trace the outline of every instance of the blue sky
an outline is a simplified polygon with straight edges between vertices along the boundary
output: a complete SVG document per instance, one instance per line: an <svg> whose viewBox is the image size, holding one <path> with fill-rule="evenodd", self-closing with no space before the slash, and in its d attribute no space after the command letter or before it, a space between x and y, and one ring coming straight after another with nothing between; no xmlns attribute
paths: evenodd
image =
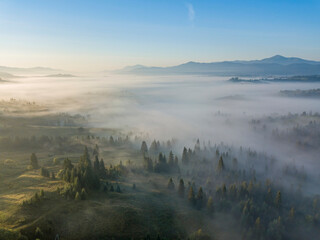
<svg viewBox="0 0 320 240"><path fill-rule="evenodd" d="M47 66L75 70L79 69L92 71L119 68L123 66L138 64L165 66L178 64L189 61L199 61L204 62L241 59L258 59L278 54L289 56L296 56L320 61L320 0L315 1L307 0L257 0L253 1L225 0L199 1L161 0L106 0L102 1L47 0L0 0L0 65L27 67L36 66Z"/></svg>

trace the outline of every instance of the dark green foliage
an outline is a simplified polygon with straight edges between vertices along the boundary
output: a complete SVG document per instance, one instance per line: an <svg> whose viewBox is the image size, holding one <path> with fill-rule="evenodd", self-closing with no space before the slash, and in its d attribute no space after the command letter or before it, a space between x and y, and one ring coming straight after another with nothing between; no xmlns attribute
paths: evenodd
<svg viewBox="0 0 320 240"><path fill-rule="evenodd" d="M99 174L100 178L101 178L105 179L107 176L106 170L104 162L105 161L101 158L100 162L99 163Z"/></svg>
<svg viewBox="0 0 320 240"><path fill-rule="evenodd" d="M203 207L204 201L204 195L202 187L200 187L197 194L196 199L196 205L198 209L201 209Z"/></svg>
<svg viewBox="0 0 320 240"><path fill-rule="evenodd" d="M208 199L206 207L207 207L207 210L210 216L211 215L215 212L214 211L213 198L210 196Z"/></svg>
<svg viewBox="0 0 320 240"><path fill-rule="evenodd" d="M39 168L38 161L37 157L35 153L32 153L30 157L30 164L33 169L37 169Z"/></svg>
<svg viewBox="0 0 320 240"><path fill-rule="evenodd" d="M40 172L41 176L46 177L50 178L48 177L50 177L50 173L46 168L42 167L41 168Z"/></svg>
<svg viewBox="0 0 320 240"><path fill-rule="evenodd" d="M191 186L188 193L188 200L191 205L194 205L195 203L195 194L192 186Z"/></svg>
<svg viewBox="0 0 320 240"><path fill-rule="evenodd" d="M81 200L86 200L87 198L87 194L85 189L83 187L80 194Z"/></svg>
<svg viewBox="0 0 320 240"><path fill-rule="evenodd" d="M30 199L26 200L25 199L22 203L22 206L30 206L34 205L34 206L39 204L43 199L44 201L44 191L42 190L40 190L40 193L36 192Z"/></svg>
<svg viewBox="0 0 320 240"><path fill-rule="evenodd" d="M70 171L73 167L73 164L71 162L67 157L64 161L63 166L64 169L69 169Z"/></svg>
<svg viewBox="0 0 320 240"><path fill-rule="evenodd" d="M279 209L281 209L282 205L282 201L281 192L279 191L278 190L275 201L275 206Z"/></svg>
<svg viewBox="0 0 320 240"><path fill-rule="evenodd" d="M145 141L143 141L141 145L141 146L140 150L142 154L144 154L148 153L148 149L147 145Z"/></svg>
<svg viewBox="0 0 320 240"><path fill-rule="evenodd" d="M174 159L174 155L173 155L172 151L170 151L168 161L169 166L172 167L175 165Z"/></svg>
<svg viewBox="0 0 320 240"><path fill-rule="evenodd" d="M181 160L183 164L187 165L189 162L189 158L187 148L184 147Z"/></svg>
<svg viewBox="0 0 320 240"><path fill-rule="evenodd" d="M183 198L185 193L185 188L183 179L180 179L179 183L178 192L179 197Z"/></svg>
<svg viewBox="0 0 320 240"><path fill-rule="evenodd" d="M112 146L116 145L115 144L115 142L113 136L110 136L109 140L109 144Z"/></svg>
<svg viewBox="0 0 320 240"><path fill-rule="evenodd" d="M38 226L35 230L35 236L37 239L41 239L45 236L44 235L40 228Z"/></svg>
<svg viewBox="0 0 320 240"><path fill-rule="evenodd" d="M168 182L167 187L169 190L174 190L175 186L175 185L172 178L170 178Z"/></svg>
<svg viewBox="0 0 320 240"><path fill-rule="evenodd" d="M67 199L71 199L75 198L78 192L78 199L81 199L79 191L82 189L95 190L99 189L100 185L100 164L98 159L96 156L94 167L92 165L88 151L87 147L85 147L84 154L80 158L78 165L75 168L69 159L65 159L64 164L64 168L62 176L61 176L63 180L71 184L61 192Z"/></svg>
<svg viewBox="0 0 320 240"><path fill-rule="evenodd" d="M168 163L165 155L161 153L159 153L158 158L158 162L157 160L154 166L154 172L161 173L172 173L179 172L180 170L178 164L177 166L173 160L173 154L171 154L171 164Z"/></svg>
<svg viewBox="0 0 320 240"><path fill-rule="evenodd" d="M39 195L40 199L42 199L44 198L44 192L42 188L40 191L40 197Z"/></svg>
<svg viewBox="0 0 320 240"><path fill-rule="evenodd" d="M220 174L223 170L225 170L224 162L222 156L220 156L217 168L217 170Z"/></svg>
<svg viewBox="0 0 320 240"><path fill-rule="evenodd" d="M155 155L159 153L160 149L160 144L159 140L157 143L155 140L151 143L150 149L149 147L149 151L150 153Z"/></svg>
<svg viewBox="0 0 320 240"><path fill-rule="evenodd" d="M143 159L144 168L149 171L153 171L153 162L151 158L144 155L144 161Z"/></svg>
<svg viewBox="0 0 320 240"><path fill-rule="evenodd" d="M100 168L98 156L96 154L95 156L94 166L94 170L99 176L99 171L100 173L99 169L100 171L99 167Z"/></svg>
<svg viewBox="0 0 320 240"><path fill-rule="evenodd" d="M81 197L78 191L77 193L76 191L75 200L79 201L80 199L81 201Z"/></svg>
<svg viewBox="0 0 320 240"><path fill-rule="evenodd" d="M93 156L97 156L98 158L99 154L99 147L96 143L94 150L93 148L93 153L92 154Z"/></svg>

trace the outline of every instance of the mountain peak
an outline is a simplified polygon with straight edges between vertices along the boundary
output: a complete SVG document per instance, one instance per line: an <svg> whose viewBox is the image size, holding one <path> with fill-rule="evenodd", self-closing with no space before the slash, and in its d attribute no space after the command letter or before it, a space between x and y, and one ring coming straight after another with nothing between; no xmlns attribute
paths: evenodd
<svg viewBox="0 0 320 240"><path fill-rule="evenodd" d="M277 59L279 60L282 59L288 59L288 58L281 55L275 55L269 58L270 59L275 59L273 60Z"/></svg>

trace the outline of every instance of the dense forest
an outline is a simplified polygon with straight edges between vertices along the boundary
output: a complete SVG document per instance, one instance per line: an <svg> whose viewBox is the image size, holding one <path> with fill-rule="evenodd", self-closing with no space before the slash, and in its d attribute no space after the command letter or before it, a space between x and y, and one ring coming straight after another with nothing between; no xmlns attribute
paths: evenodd
<svg viewBox="0 0 320 240"><path fill-rule="evenodd" d="M223 143L196 140L193 146L186 146L179 150L177 141L144 140L138 137L87 134L90 129L74 128L74 135L62 136L1 137L2 150L19 152L24 156L27 149L32 150L22 167L18 161L8 159L1 163L3 168L23 175L32 174L32 178L40 182L31 184L33 190L27 192L15 207L11 206L10 216L3 217L2 224L13 226L12 230L0 229L1 239L108 239L112 236L121 239L133 238L142 239L217 239L226 232L212 232L213 223L218 222L234 228L233 232L237 234L239 239L316 239L320 234L320 196L312 193L312 189L320 179L320 175L309 173L302 164L286 163L268 153L258 152L251 148L230 146ZM71 226L64 225L74 218L79 218L79 222L83 223L92 217L100 219L89 223L83 230L76 233ZM318 118L318 114L304 114L270 119L267 121L276 121L300 118ZM3 193L17 191L19 183L14 186L2 186ZM268 122L253 119L251 123L256 127ZM111 217L117 219L117 226L107 227ZM61 221L61 213L67 211L68 215ZM315 126L313 121L306 126ZM118 157L125 152L127 157ZM291 132L299 133L295 127ZM95 228L94 233L87 228ZM280 134L273 133L278 139ZM80 206L87 206L79 211ZM86 208L93 212L86 213ZM149 222L143 221L148 216Z"/></svg>

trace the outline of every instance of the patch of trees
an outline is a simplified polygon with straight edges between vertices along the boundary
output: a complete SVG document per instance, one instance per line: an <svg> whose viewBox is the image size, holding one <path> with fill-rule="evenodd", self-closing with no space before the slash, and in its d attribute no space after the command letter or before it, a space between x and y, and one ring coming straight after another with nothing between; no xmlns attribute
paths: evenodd
<svg viewBox="0 0 320 240"><path fill-rule="evenodd" d="M44 135L42 136L20 137L21 136L11 137L0 137L0 149L5 149L6 151L10 150L11 151L26 151L44 149L50 149L50 151L54 151L58 153L71 152L75 152L79 151L81 145L74 142L74 141L71 137L61 136L48 136Z"/></svg>
<svg viewBox="0 0 320 240"><path fill-rule="evenodd" d="M71 198L75 199L77 196L77 201L81 195L85 196L87 191L99 189L100 185L100 178L101 170L99 166L98 171L93 167L87 147L85 147L84 154L80 158L79 163L75 167L69 159L65 159L64 164L63 163L64 168L58 174L60 178L69 183L65 187L64 189L60 189L59 192L67 198Z"/></svg>
<svg viewBox="0 0 320 240"><path fill-rule="evenodd" d="M151 171L158 173L178 173L180 170L177 156L174 156L172 152L171 150L168 157L168 160L165 154L159 153L158 158L155 160L154 160L150 157L145 155L144 153L143 160L143 165L146 170Z"/></svg>
<svg viewBox="0 0 320 240"><path fill-rule="evenodd" d="M39 168L38 159L35 153L32 153L30 157L30 165L32 169L37 169Z"/></svg>
<svg viewBox="0 0 320 240"><path fill-rule="evenodd" d="M164 141L160 143L160 141L153 140L151 143L149 149L146 141L142 141L142 143L140 149L141 153L146 155L153 156L158 156L160 152L161 153L168 153L173 150L172 149L172 148L175 144L175 140L169 140L165 142Z"/></svg>
<svg viewBox="0 0 320 240"><path fill-rule="evenodd" d="M222 144L211 147L190 151L185 147L183 151L185 162L182 169L187 177L203 186L196 188L194 181L186 186L182 178L177 184L170 178L167 184L168 189L176 189L178 196L185 199L193 207L214 217L214 212L229 212L239 219L243 233L243 239L302 239L298 234L301 230L312 239L316 236L320 236L320 210L317 197L312 198L303 196L302 192L307 176L304 169L298 169L292 164L279 168L279 164L274 157L245 148L235 149ZM288 180L293 183L291 188L285 184ZM275 178L273 182L269 181L268 176ZM265 185L260 182L266 181ZM278 174L278 178L273 177Z"/></svg>
<svg viewBox="0 0 320 240"><path fill-rule="evenodd" d="M45 199L45 195L43 190L41 188L40 192L36 192L32 197L27 200L25 200L22 202L22 206L33 206L38 204Z"/></svg>

